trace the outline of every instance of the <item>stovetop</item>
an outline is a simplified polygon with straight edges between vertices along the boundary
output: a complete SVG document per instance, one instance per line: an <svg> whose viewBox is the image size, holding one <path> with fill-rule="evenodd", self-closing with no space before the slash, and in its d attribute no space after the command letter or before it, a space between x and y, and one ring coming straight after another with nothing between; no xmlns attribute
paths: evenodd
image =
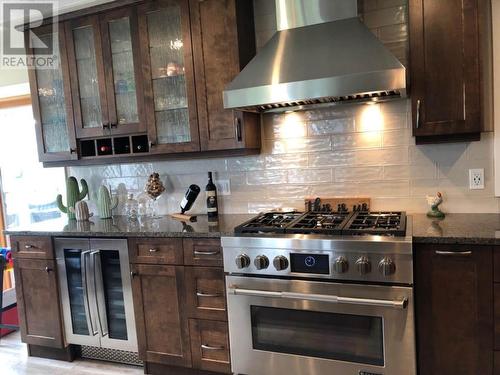
<svg viewBox="0 0 500 375"><path fill-rule="evenodd" d="M371 235L378 235L396 237L406 236L406 214L402 211L395 211L387 212L379 211L375 212L371 211L358 211L354 212L342 211L320 212L310 211L305 213L295 212L273 212L263 213L235 228L235 233L240 234L250 233L303 234L344 235L354 236Z"/></svg>

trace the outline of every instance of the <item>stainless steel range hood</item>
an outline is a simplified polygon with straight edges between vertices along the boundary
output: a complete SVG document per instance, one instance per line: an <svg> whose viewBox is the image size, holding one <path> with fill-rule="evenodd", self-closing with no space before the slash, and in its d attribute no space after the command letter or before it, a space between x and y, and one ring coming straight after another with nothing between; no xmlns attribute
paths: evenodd
<svg viewBox="0 0 500 375"><path fill-rule="evenodd" d="M224 107L256 112L275 111L284 111L312 105L406 97L406 74L404 66L398 60L359 19L357 15L357 0L276 0L277 19L278 31L232 82L224 90Z"/></svg>

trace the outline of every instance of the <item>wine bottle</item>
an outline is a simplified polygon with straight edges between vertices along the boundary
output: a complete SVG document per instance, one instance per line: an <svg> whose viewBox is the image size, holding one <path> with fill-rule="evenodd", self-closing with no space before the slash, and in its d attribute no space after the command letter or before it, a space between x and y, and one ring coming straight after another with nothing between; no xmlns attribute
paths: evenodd
<svg viewBox="0 0 500 375"><path fill-rule="evenodd" d="M197 185L193 184L191 185L190 185L185 195L180 204L181 212L183 214L191 208L197 197L200 191L200 187Z"/></svg>
<svg viewBox="0 0 500 375"><path fill-rule="evenodd" d="M212 172L208 172L208 183L205 188L206 194L207 214L209 218L217 217L218 215L217 191L212 179Z"/></svg>

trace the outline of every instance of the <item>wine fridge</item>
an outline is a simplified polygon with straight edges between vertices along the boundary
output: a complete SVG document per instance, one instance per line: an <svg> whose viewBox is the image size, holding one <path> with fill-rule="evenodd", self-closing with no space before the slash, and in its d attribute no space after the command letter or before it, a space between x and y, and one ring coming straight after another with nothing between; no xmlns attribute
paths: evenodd
<svg viewBox="0 0 500 375"><path fill-rule="evenodd" d="M55 243L64 321L65 335L66 341L71 344L133 352L137 352L137 341L132 297L130 272L127 241L122 239L98 239L56 238Z"/></svg>

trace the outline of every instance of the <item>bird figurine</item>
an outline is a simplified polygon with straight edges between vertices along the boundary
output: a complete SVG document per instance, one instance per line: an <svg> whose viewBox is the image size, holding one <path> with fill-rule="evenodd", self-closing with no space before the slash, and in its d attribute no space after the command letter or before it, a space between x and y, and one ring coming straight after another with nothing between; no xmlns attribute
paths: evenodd
<svg viewBox="0 0 500 375"><path fill-rule="evenodd" d="M427 196L427 202L430 206L431 210L427 212L427 216L429 217L436 218L444 218L445 214L439 209L439 205L443 202L443 197L441 193L442 192L437 192L436 196Z"/></svg>

